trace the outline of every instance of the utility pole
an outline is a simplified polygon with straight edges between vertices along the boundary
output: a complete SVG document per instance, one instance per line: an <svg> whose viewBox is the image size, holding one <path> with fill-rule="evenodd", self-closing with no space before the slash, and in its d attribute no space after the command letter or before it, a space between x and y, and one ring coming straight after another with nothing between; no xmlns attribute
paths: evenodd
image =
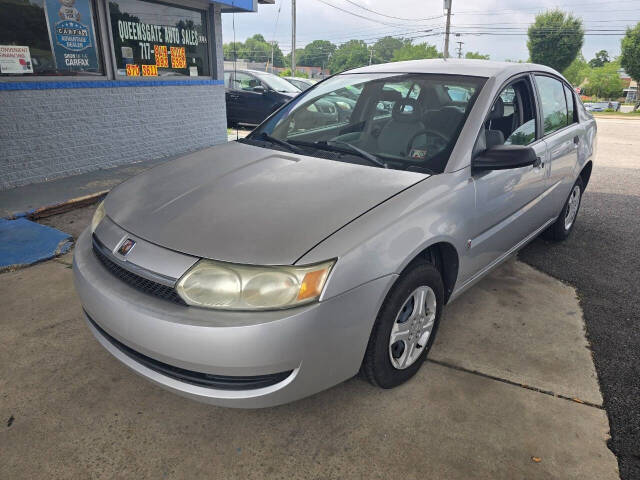
<svg viewBox="0 0 640 480"><path fill-rule="evenodd" d="M452 0L444 0L444 8L447 12L446 22L445 39L444 50L443 55L445 59L449 57L449 44L450 26L450 22L451 8Z"/></svg>
<svg viewBox="0 0 640 480"><path fill-rule="evenodd" d="M271 73L274 73L274 46L275 40L272 40L271 45Z"/></svg>
<svg viewBox="0 0 640 480"><path fill-rule="evenodd" d="M462 58L462 45L465 43L462 41L458 41L456 42L458 45L458 58Z"/></svg>
<svg viewBox="0 0 640 480"><path fill-rule="evenodd" d="M292 40L291 63L291 74L294 78L296 75L296 60L295 56L296 50L296 0L292 0Z"/></svg>
<svg viewBox="0 0 640 480"><path fill-rule="evenodd" d="M372 59L373 49L371 46L370 50L370 54L369 65L373 64L372 63Z"/></svg>

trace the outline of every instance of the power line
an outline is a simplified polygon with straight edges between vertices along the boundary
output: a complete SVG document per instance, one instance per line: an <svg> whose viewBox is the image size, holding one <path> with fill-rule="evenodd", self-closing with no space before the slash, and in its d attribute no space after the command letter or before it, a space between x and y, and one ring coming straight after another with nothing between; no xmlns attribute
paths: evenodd
<svg viewBox="0 0 640 480"><path fill-rule="evenodd" d="M390 23L359 14L345 9L332 4L324 0L316 0L319 2L333 8L353 16L373 22L378 23L383 25L392 26L402 27L403 25L396 24Z"/></svg>
<svg viewBox="0 0 640 480"><path fill-rule="evenodd" d="M398 17L385 14L376 11L361 5L351 0L344 0L347 2L357 7L375 14L378 15L389 18L394 19L408 21L415 21L413 22L420 21L430 20L434 19L441 18L445 15L439 15L430 17L418 18L412 18Z"/></svg>

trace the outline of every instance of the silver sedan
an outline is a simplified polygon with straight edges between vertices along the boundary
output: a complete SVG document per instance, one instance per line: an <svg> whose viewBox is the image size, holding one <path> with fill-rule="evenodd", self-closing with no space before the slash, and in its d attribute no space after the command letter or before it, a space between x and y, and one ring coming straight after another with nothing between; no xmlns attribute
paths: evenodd
<svg viewBox="0 0 640 480"><path fill-rule="evenodd" d="M210 148L161 165L114 188L97 210L91 226L79 237L74 259L75 282L91 332L110 353L136 372L171 391L203 402L232 407L265 407L293 401L337 384L359 373L376 385L388 389L411 379L425 359L436 335L444 307L539 233L555 241L566 239L574 226L595 153L596 124L563 76L545 66L468 60L425 60L372 66L346 72L320 82L278 110L245 139Z"/></svg>

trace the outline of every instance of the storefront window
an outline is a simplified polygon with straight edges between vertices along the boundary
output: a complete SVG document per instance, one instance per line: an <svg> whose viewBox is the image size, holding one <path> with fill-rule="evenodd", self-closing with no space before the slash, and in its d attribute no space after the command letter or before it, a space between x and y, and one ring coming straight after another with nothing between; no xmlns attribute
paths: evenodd
<svg viewBox="0 0 640 480"><path fill-rule="evenodd" d="M102 74L102 68L99 57L99 51L96 41L92 0L0 0L0 75L9 76Z"/></svg>
<svg viewBox="0 0 640 480"><path fill-rule="evenodd" d="M139 0L111 0L109 4L109 9L117 73L128 77L147 76L210 76L208 49L207 17L206 11L166 5L161 3Z"/></svg>

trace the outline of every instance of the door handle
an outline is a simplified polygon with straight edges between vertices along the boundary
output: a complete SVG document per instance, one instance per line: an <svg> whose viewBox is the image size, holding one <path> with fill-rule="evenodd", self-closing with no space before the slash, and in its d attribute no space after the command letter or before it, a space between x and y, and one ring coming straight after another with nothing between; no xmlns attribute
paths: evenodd
<svg viewBox="0 0 640 480"><path fill-rule="evenodd" d="M580 141L580 140L579 136L575 136L573 139L573 143L576 145L578 145Z"/></svg>

